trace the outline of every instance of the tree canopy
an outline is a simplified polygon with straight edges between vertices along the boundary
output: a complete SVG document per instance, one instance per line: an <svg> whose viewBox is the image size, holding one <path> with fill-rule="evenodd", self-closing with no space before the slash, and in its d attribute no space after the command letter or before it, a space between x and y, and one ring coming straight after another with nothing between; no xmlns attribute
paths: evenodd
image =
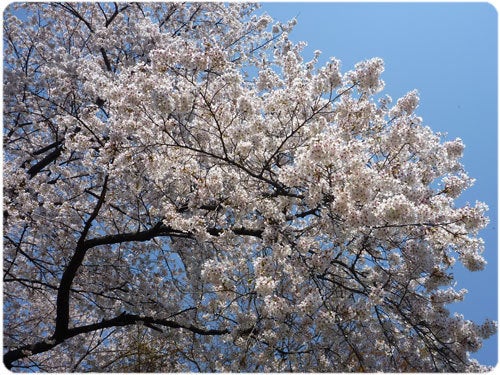
<svg viewBox="0 0 500 375"><path fill-rule="evenodd" d="M419 96L414 90L394 102L383 91L383 60L376 58L361 62L344 74L337 58L319 65L320 50L307 60L302 51L304 45L288 39L295 20L284 25L256 12L256 5L241 3L30 3L9 5L4 14L4 364L14 371L447 371L477 371L486 369L468 356L496 331L496 322L475 323L458 314L450 314L447 305L463 299L467 291L455 289L452 269L455 261L476 272L485 266L480 230L487 225L486 205L480 202L458 207L455 199L473 183L460 162L465 144L459 139L446 140L426 126L416 112Z"/></svg>

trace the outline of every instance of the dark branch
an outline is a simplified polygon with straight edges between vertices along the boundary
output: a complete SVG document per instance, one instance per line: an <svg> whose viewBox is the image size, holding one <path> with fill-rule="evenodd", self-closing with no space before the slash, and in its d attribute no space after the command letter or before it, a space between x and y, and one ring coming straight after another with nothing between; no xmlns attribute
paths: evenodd
<svg viewBox="0 0 500 375"><path fill-rule="evenodd" d="M11 350L4 354L4 363L7 368L11 370L14 361L33 355L48 351L64 341L81 334L89 333L108 328L115 327L130 326L138 323L142 323L147 327L154 329L152 326L153 325L176 329L184 329L196 334L208 336L223 335L230 333L230 329L207 329L196 326L192 324L184 324L168 319L161 319L130 314L126 313L122 314L114 318L106 320L96 323L69 329L65 332L64 336L43 341L33 344L23 346L17 349Z"/></svg>
<svg viewBox="0 0 500 375"><path fill-rule="evenodd" d="M106 67L106 69L110 72L114 71L113 70L110 61L104 48L102 47L101 46L100 51L101 53L105 63Z"/></svg>
<svg viewBox="0 0 500 375"><path fill-rule="evenodd" d="M85 241L84 246L86 250L97 246L114 244L128 242L145 242L157 237L173 237L192 238L192 233L177 230L160 222L150 229L142 231L125 233L114 234L87 240ZM235 228L227 229L238 235L254 236L254 237L262 238L263 229L253 229L241 227L237 227ZM211 235L218 236L226 229L210 227L212 228L207 228L207 232Z"/></svg>
<svg viewBox="0 0 500 375"><path fill-rule="evenodd" d="M94 31L91 24L70 4L66 4L61 2L60 3L56 3L51 6L53 6L57 7L58 6L62 8L77 18L85 24L91 33L95 32Z"/></svg>
<svg viewBox="0 0 500 375"><path fill-rule="evenodd" d="M191 324L182 324L172 320L141 316L127 313L123 313L119 316L108 320L102 320L101 322L79 327L73 328L68 331L68 338L84 333L92 332L101 329L115 327L132 325L141 322L145 324L152 325L152 324L170 328L179 328L187 330L200 335L223 335L231 332L227 329L207 329L198 327Z"/></svg>
<svg viewBox="0 0 500 375"><path fill-rule="evenodd" d="M103 183L102 191L94 209L90 216L86 222L77 244L75 252L64 272L61 278L57 296L56 321L56 326L54 336L57 341L63 340L67 333L69 321L69 300L71 285L81 264L85 256L87 249L85 245L86 241L85 241L93 222L97 216L104 201L107 189L108 176L106 176Z"/></svg>
<svg viewBox="0 0 500 375"><path fill-rule="evenodd" d="M136 241L141 242L148 241L156 237L166 236L179 237L190 237L190 234L177 230L165 225L161 221L148 230L129 233L122 233L90 239L85 241L84 246L86 250L97 246L115 244L119 243Z"/></svg>
<svg viewBox="0 0 500 375"><path fill-rule="evenodd" d="M261 238L264 231L265 230L259 229L255 229L240 227L227 229L217 228L211 227L213 228L207 228L207 233L208 233L213 236L218 236L224 232L225 230L229 230L233 232L234 234L239 235L251 236Z"/></svg>
<svg viewBox="0 0 500 375"><path fill-rule="evenodd" d="M63 149L59 147L46 156L44 158L34 165L28 170L28 174L30 175L30 178L32 178L40 172L41 170L52 162L56 160L61 154L62 150Z"/></svg>
<svg viewBox="0 0 500 375"><path fill-rule="evenodd" d="M54 142L32 153L35 156L42 154L49 150L53 148L58 147L62 144L62 141L60 140L55 142Z"/></svg>
<svg viewBox="0 0 500 375"><path fill-rule="evenodd" d="M8 370L13 367L13 362L20 359L28 357L28 356L48 351L50 350L59 344L55 340L51 341L43 341L30 345L25 345L17 349L8 351L4 355L4 363Z"/></svg>

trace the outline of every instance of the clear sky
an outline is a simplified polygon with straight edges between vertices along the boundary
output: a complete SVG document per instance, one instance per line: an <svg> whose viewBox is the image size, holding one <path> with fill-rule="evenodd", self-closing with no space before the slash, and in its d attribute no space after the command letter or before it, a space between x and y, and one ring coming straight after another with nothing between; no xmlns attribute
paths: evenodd
<svg viewBox="0 0 500 375"><path fill-rule="evenodd" d="M455 267L454 274L457 280L457 288L467 288L469 292L464 301L450 306L450 310L459 312L469 319L480 322L487 318L497 320L498 283L497 232L497 128L497 53L497 11L491 4L483 3L304 3L286 2L282 3L262 3L262 9L274 18L284 22L296 16L298 24L290 36L291 40L309 42L304 54L305 61L312 59L314 50L322 50L322 61L327 61L332 55L341 60L343 72L352 69L356 62L373 57L381 57L385 62L385 71L382 77L386 84L384 92L395 100L412 89L419 90L421 101L417 112L434 131L447 132L449 139L461 137L466 146L463 163L470 176L476 178L476 184L462 195L458 201L460 205L478 200L486 202L489 206L490 226L481 233L486 243L485 257L488 263L485 271L472 273L461 267ZM472 356L482 364L497 365L498 334L484 342L483 348Z"/></svg>

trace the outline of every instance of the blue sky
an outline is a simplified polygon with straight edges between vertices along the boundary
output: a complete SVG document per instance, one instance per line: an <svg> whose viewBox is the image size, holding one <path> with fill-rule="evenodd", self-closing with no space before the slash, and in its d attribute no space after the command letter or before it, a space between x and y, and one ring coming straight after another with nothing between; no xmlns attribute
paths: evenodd
<svg viewBox="0 0 500 375"><path fill-rule="evenodd" d="M321 50L323 62L334 56L342 61L342 71L351 70L356 62L373 57L381 57L385 62L385 93L396 99L412 89L419 90L421 101L417 112L433 130L448 133L448 139L462 138L466 146L463 163L470 176L476 178L476 184L459 198L458 205L479 200L489 204L490 226L481 233L486 243L485 257L489 263L485 271L472 273L461 267L455 267L454 274L457 280L457 287L470 290L464 302L450 306L450 310L459 312L469 319L480 322L486 318L497 319L498 282L497 233L498 228L497 219L497 82L497 11L491 4L483 3L289 3L262 3L262 9L277 20L284 21L296 17L299 22L289 38L293 40L309 42L304 54L306 62L312 58L314 50ZM496 365L498 356L497 335L484 342L483 348L472 356L483 364Z"/></svg>

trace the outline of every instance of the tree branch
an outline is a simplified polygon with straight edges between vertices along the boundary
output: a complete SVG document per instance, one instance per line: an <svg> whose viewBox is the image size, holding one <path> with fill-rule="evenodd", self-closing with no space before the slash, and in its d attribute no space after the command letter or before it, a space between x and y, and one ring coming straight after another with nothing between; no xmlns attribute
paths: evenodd
<svg viewBox="0 0 500 375"><path fill-rule="evenodd" d="M102 56L105 64L106 66L107 71L112 72L113 70L110 61L104 48L102 47L101 46L100 51Z"/></svg>
<svg viewBox="0 0 500 375"><path fill-rule="evenodd" d="M32 178L36 175L45 167L55 160L61 155L62 149L61 147L57 147L56 149L46 156L41 160L30 168L29 167L28 173L30 176L30 178Z"/></svg>
<svg viewBox="0 0 500 375"><path fill-rule="evenodd" d="M69 298L71 285L81 264L85 256L87 249L85 240L91 227L93 222L97 216L104 201L107 189L108 176L106 176L103 183L102 191L94 209L90 216L85 223L84 228L78 241L75 252L64 272L62 276L57 295L56 320L56 326L54 334L54 338L58 341L63 340L67 333L69 321Z"/></svg>
<svg viewBox="0 0 500 375"><path fill-rule="evenodd" d="M195 334L209 336L224 335L232 332L228 329L208 329L196 326L192 324L183 324L172 320L149 317L125 313L114 318L106 320L104 319L100 322L73 328L66 330L64 336L59 338L53 337L53 339L41 341L37 343L23 346L17 349L11 350L4 354L4 363L7 368L11 370L14 361L36 354L48 351L66 340L81 334L89 333L103 329L116 327L128 326L143 322L146 326L156 325L176 329L185 329Z"/></svg>
<svg viewBox="0 0 500 375"><path fill-rule="evenodd" d="M141 322L149 325L153 324L170 328L180 328L185 329L200 335L222 335L230 333L230 330L226 329L207 329L198 327L191 324L182 324L172 320L149 317L125 313L122 314L114 318L107 320L102 320L101 322L79 327L73 328L68 331L68 338L84 333L86 333L106 328L132 325Z"/></svg>
<svg viewBox="0 0 500 375"><path fill-rule="evenodd" d="M165 225L161 221L148 230L135 232L114 234L87 240L84 243L85 250L102 245L107 245L119 243L136 241L141 242L148 241L156 237L165 236L190 237L190 234L177 230Z"/></svg>
<svg viewBox="0 0 500 375"><path fill-rule="evenodd" d="M207 228L207 233L208 233L213 236L219 236L224 230L228 230L233 232L234 234L239 235L251 236L261 238L264 231L263 229L254 229L242 227L238 227L227 229L217 228L213 227L211 228Z"/></svg>

